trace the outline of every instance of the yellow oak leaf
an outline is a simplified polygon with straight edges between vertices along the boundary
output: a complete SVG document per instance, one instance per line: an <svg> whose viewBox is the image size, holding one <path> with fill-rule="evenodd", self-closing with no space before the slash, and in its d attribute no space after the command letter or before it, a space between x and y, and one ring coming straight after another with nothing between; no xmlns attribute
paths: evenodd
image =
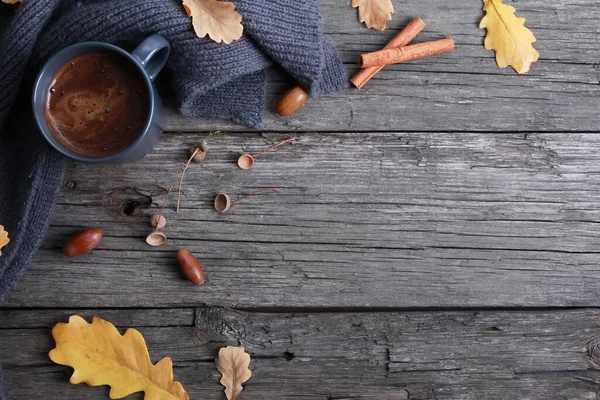
<svg viewBox="0 0 600 400"><path fill-rule="evenodd" d="M10 242L10 240L8 236L8 232L5 231L3 226L1 224L0 226L0 257L2 254L1 249L5 246Z"/></svg>
<svg viewBox="0 0 600 400"><path fill-rule="evenodd" d="M197 35L202 38L208 35L213 41L229 44L233 41L241 38L243 32L242 17L235 9L235 5L230 2L215 0L183 0L183 5L187 13L192 19L192 24Z"/></svg>
<svg viewBox="0 0 600 400"><path fill-rule="evenodd" d="M128 329L124 335L120 334L113 324L95 316L91 324L79 316L75 315L70 317L68 323L59 323L51 330L57 347L50 351L49 356L52 361L58 364L70 366L75 370L69 382L76 384L84 382L91 386L110 385L111 389L109 395L111 399L119 399L137 392L145 392L144 400L189 400L189 396L178 381L173 381L172 360L166 356L155 365L151 363L144 339L140 332L134 329Z"/></svg>
<svg viewBox="0 0 600 400"><path fill-rule="evenodd" d="M235 400L243 389L242 384L252 377L249 368L250 358L249 354L245 352L243 347L237 347L229 346L220 349L216 363L217 369L221 372L222 376L220 382L225 388L225 393L228 400Z"/></svg>
<svg viewBox="0 0 600 400"><path fill-rule="evenodd" d="M532 46L536 39L532 32L524 26L525 19L514 16L516 10L511 6L503 4L501 0L483 0L484 6L483 8L486 13L480 24L481 29L487 29L487 34L485 40L485 50L496 50L496 60L499 67L502 68L509 66L513 67L520 75L528 72L532 63L538 61L540 55Z"/></svg>
<svg viewBox="0 0 600 400"><path fill-rule="evenodd" d="M352 0L351 6L358 9L359 22L364 22L367 27L382 31L386 28L386 22L392 19L392 15L394 12L394 8L391 0Z"/></svg>

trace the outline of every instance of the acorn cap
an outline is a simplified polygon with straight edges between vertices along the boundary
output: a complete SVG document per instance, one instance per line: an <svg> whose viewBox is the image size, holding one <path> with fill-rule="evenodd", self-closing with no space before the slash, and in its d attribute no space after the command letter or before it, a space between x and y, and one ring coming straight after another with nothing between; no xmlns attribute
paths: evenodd
<svg viewBox="0 0 600 400"><path fill-rule="evenodd" d="M208 147L207 142L203 141L197 145L192 146L189 151L189 155L191 158L193 154L193 156L192 161L198 163L204 161L208 151ZM199 149L197 153L196 150L198 149ZM194 156L195 151L196 152L196 153Z"/></svg>
<svg viewBox="0 0 600 400"><path fill-rule="evenodd" d="M247 154L242 154L238 159L238 166L242 169L246 170L252 168L254 164L254 159L251 155Z"/></svg>
<svg viewBox="0 0 600 400"><path fill-rule="evenodd" d="M224 213L228 211L230 208L232 204L231 199L227 194L221 193L216 196L214 204L215 209L220 213Z"/></svg>
<svg viewBox="0 0 600 400"><path fill-rule="evenodd" d="M154 246L159 246L165 243L167 239L166 235L163 233L159 231L153 231L147 236L146 241L149 245Z"/></svg>
<svg viewBox="0 0 600 400"><path fill-rule="evenodd" d="M154 228L161 229L165 227L166 225L166 219L164 216L160 215L152 215L151 218L151 226Z"/></svg>

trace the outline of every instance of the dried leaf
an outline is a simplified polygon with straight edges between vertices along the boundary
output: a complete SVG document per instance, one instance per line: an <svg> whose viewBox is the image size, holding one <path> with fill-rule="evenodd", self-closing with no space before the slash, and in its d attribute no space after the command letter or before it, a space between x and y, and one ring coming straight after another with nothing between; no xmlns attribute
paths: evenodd
<svg viewBox="0 0 600 400"><path fill-rule="evenodd" d="M382 32L386 27L386 22L392 19L392 13L394 13L394 8L391 0L352 0L352 7L358 7L359 22L364 22L367 27L376 29Z"/></svg>
<svg viewBox="0 0 600 400"><path fill-rule="evenodd" d="M119 399L137 392L145 392L144 400L189 400L189 397L180 383L173 380L172 362L170 358L165 357L155 365L151 363L144 339L138 330L128 329L124 335L120 335L114 325L96 316L90 325L81 316L70 316L69 323L58 323L51 331L57 347L49 352L50 359L58 364L70 366L75 370L70 380L74 384L84 382L91 386L110 385L110 399Z"/></svg>
<svg viewBox="0 0 600 400"><path fill-rule="evenodd" d="M5 246L10 242L10 240L8 236L8 232L5 231L3 226L1 224L0 226L0 257L2 254L1 249Z"/></svg>
<svg viewBox="0 0 600 400"><path fill-rule="evenodd" d="M217 369L221 372L222 376L220 382L225 388L225 393L228 400L235 400L243 389L242 384L252 377L249 368L250 358L249 354L245 352L243 347L238 347L228 346L220 349L218 358L216 360Z"/></svg>
<svg viewBox="0 0 600 400"><path fill-rule="evenodd" d="M480 29L487 28L487 35L485 39L485 50L496 50L496 60L499 67L502 68L509 66L513 67L520 75L528 72L532 63L538 61L540 55L532 46L536 39L532 32L524 26L525 19L516 17L514 14L516 10L511 6L503 4L501 0L483 0L485 15L480 24Z"/></svg>
<svg viewBox="0 0 600 400"><path fill-rule="evenodd" d="M233 41L241 38L243 32L242 17L235 9L235 5L229 2L214 0L183 0L183 4L188 16L191 16L194 29L197 35L202 38L208 35L213 41L229 44Z"/></svg>

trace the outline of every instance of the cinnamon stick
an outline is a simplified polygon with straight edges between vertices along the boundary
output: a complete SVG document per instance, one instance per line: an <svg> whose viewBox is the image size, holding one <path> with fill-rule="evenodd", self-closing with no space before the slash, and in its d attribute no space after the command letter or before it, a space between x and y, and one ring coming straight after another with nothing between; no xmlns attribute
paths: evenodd
<svg viewBox="0 0 600 400"><path fill-rule="evenodd" d="M412 21L393 38L384 48L385 49L404 47L408 44L423 30L426 25L423 20L416 16ZM374 76L384 67L382 66L375 66L362 69L350 80L357 88L360 89Z"/></svg>
<svg viewBox="0 0 600 400"><path fill-rule="evenodd" d="M361 55L359 61L360 65L364 68L376 66L382 66L404 62L443 53L448 52L454 49L454 41L450 38L441 40L406 46L401 48L386 49Z"/></svg>

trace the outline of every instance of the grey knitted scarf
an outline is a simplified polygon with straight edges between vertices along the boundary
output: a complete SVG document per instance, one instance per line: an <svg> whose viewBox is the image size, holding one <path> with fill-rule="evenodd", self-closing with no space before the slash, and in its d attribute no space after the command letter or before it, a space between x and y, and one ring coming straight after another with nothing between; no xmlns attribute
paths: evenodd
<svg viewBox="0 0 600 400"><path fill-rule="evenodd" d="M317 96L346 88L348 84L346 72L332 44L323 34L319 0L233 0L244 19L245 35L241 40L225 45L197 38L179 0L24 0L23 4L15 8L14 15L0 16L0 222L10 234L11 241L0 257L0 304L14 287L19 277L32 260L48 227L63 179L65 160L45 144L33 125L29 101L33 79L45 60L56 51L76 42L93 40L111 42L129 49L155 32L165 37L173 47L166 73L170 80L181 113L190 116L228 119L251 127L260 127L265 103L266 69L273 63L280 65L301 85ZM8 6L2 6L1 13L13 12ZM0 400L4 398L0 376Z"/></svg>

